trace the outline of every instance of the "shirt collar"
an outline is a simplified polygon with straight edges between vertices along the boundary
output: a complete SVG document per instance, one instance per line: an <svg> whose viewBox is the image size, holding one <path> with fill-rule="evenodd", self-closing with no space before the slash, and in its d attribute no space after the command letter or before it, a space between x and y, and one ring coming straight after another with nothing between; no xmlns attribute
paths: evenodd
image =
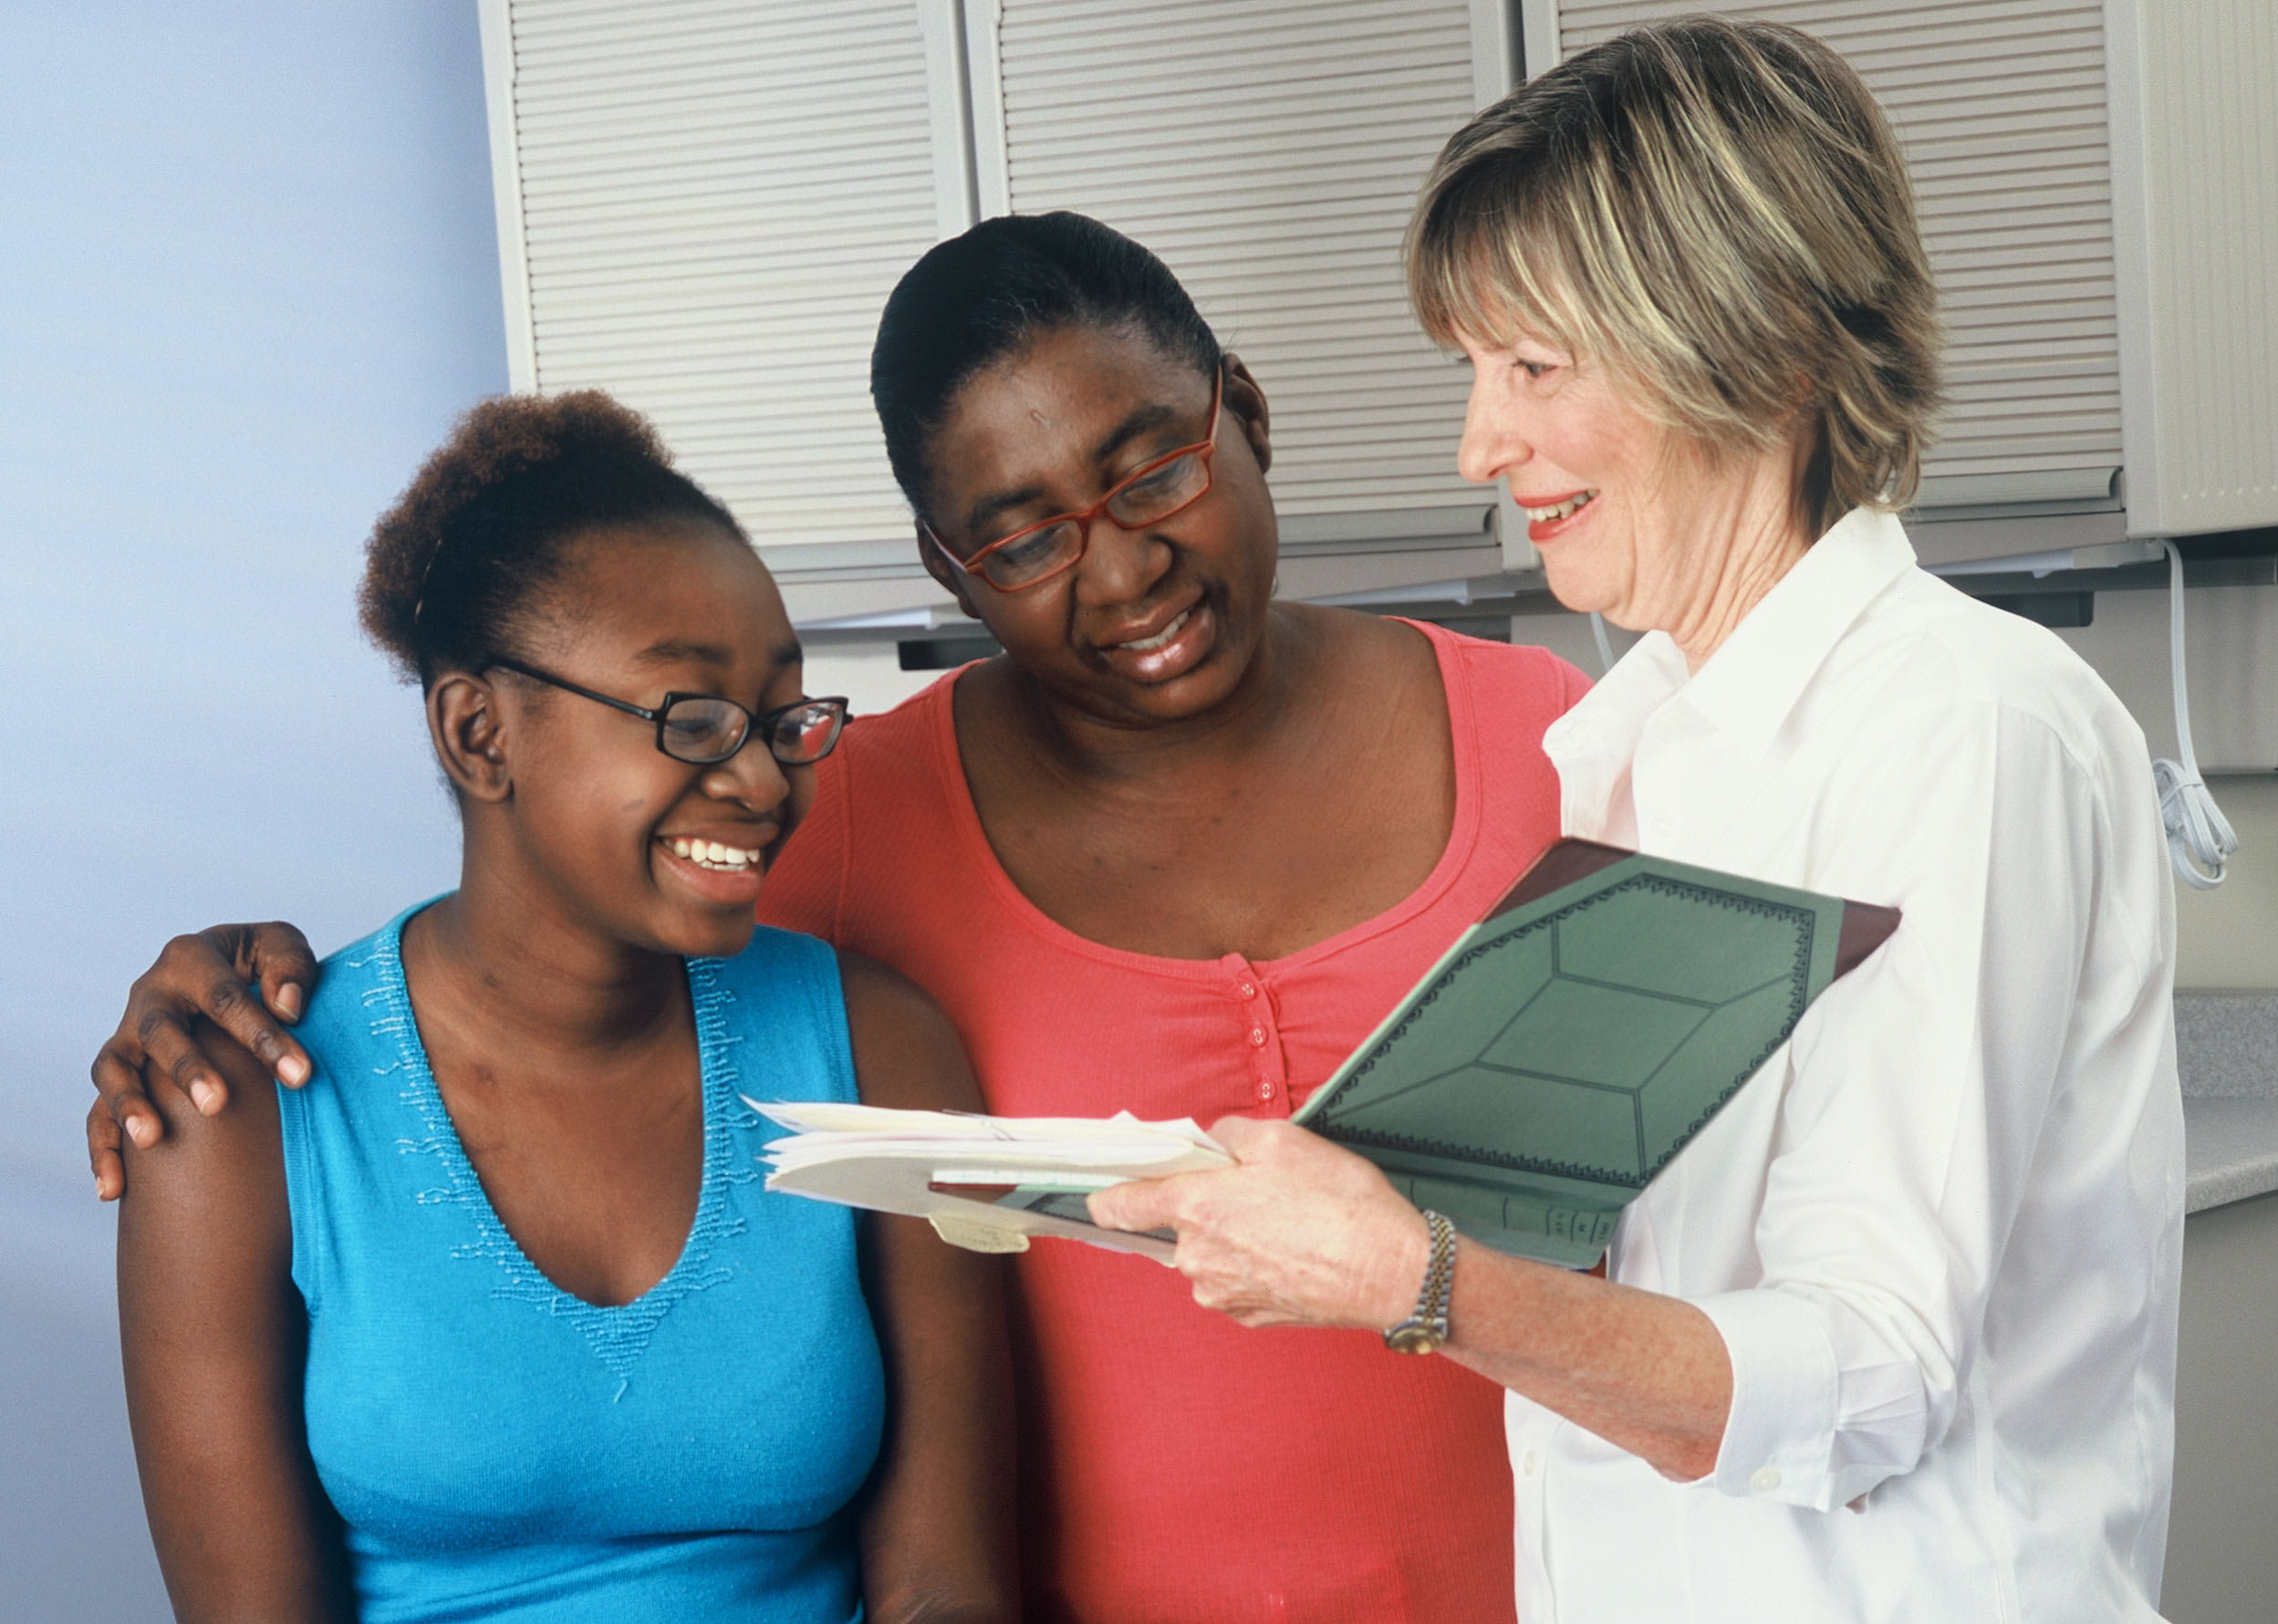
<svg viewBox="0 0 2278 1624"><path fill-rule="evenodd" d="M1879 594L1916 563L1916 556L1896 515L1856 507L1816 542L1741 622L1684 689L1686 701L1703 719L1759 754L1769 745L1836 644Z"/></svg>
<svg viewBox="0 0 2278 1624"><path fill-rule="evenodd" d="M1598 803L1628 768L1647 724L1664 703L1680 695L1706 722L1759 755L1768 746L1835 645L1875 598L1917 562L1910 544L1895 515L1857 507L1817 540L1743 619L1697 673L1689 673L1683 655L1665 632L1649 632L1545 735L1545 747L1565 785L1568 807Z"/></svg>

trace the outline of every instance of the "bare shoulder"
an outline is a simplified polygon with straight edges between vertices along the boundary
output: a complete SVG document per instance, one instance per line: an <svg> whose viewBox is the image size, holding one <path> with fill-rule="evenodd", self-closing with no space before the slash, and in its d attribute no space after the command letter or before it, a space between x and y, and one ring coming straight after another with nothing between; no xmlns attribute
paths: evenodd
<svg viewBox="0 0 2278 1624"><path fill-rule="evenodd" d="M1444 658L1504 674L1504 680L1534 686L1560 699L1588 688L1589 679L1547 648L1469 634L1446 627L1430 627L1397 618L1336 607L1292 604L1284 606L1316 645L1334 657L1340 666L1378 687L1403 680L1438 683Z"/></svg>
<svg viewBox="0 0 2278 1624"><path fill-rule="evenodd" d="M166 1136L149 1149L128 1147L132 1188L120 1206L118 1260L121 1327L132 1389L134 1370L172 1368L190 1357L233 1360L266 1339L290 1274L292 1240L276 1086L246 1051L225 1042L208 1046L232 1092L230 1107L213 1118L201 1116L169 1081L151 1078L151 1099L166 1122Z"/></svg>
<svg viewBox="0 0 2278 1624"><path fill-rule="evenodd" d="M211 1119L200 1114L172 1079L153 1072L145 1078L151 1104L162 1119L167 1132L154 1147L128 1150L138 1204L215 1214L234 1211L249 1217L282 1204L284 1191L280 1115L276 1085L259 1060L222 1029L200 1016L191 1031L229 1088L230 1107Z"/></svg>
<svg viewBox="0 0 2278 1624"><path fill-rule="evenodd" d="M1281 602L1274 607L1291 618L1311 641L1341 656L1372 661L1410 662L1432 659L1430 638L1414 625L1386 616L1337 606Z"/></svg>
<svg viewBox="0 0 2278 1624"><path fill-rule="evenodd" d="M292 1277L291 1219L281 1147L282 1114L276 1086L248 1053L224 1042L206 1049L232 1088L229 1109L202 1118L169 1082L150 1090L170 1130L156 1146L130 1151L133 1186L120 1206L118 1274L122 1369L146 1511L167 1584L181 1618L349 1619L340 1533L308 1459L302 1418L302 1374L308 1320Z"/></svg>
<svg viewBox="0 0 2278 1624"><path fill-rule="evenodd" d="M863 1103L902 1109L980 1110L981 1105L964 1048L955 1026L940 1005L908 977L865 955L843 949L837 954L859 1092Z"/></svg>
<svg viewBox="0 0 2278 1624"><path fill-rule="evenodd" d="M933 999L907 976L875 959L850 949L837 948L836 953L850 1021L857 1019L918 1022L939 1021L946 1026L948 1017Z"/></svg>
<svg viewBox="0 0 2278 1624"><path fill-rule="evenodd" d="M1414 624L1380 615L1337 607L1288 603L1275 606L1290 617L1305 640L1329 670L1341 674L1347 687L1378 695L1420 687L1438 688L1440 680L1438 653L1430 636Z"/></svg>

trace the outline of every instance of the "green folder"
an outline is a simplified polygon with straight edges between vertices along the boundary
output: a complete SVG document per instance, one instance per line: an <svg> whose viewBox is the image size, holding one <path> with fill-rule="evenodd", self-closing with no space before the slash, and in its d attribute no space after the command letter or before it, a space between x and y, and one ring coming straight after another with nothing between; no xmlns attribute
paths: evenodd
<svg viewBox="0 0 2278 1624"><path fill-rule="evenodd" d="M1574 1268L1592 1268L1603 1254L1620 1213L1786 1041L1811 1002L1891 934L1898 912L1587 842L1565 839L1548 850L1482 922L1468 930L1294 1119L1376 1162L1411 1202L1443 1213L1467 1237L1508 1253Z"/></svg>

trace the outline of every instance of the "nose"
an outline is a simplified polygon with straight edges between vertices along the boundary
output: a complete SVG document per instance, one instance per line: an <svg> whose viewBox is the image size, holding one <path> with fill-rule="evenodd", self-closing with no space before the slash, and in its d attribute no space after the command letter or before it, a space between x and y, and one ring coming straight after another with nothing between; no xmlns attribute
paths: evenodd
<svg viewBox="0 0 2278 1624"><path fill-rule="evenodd" d="M764 738L754 733L733 756L705 768L701 783L703 793L712 798L731 802L752 813L764 814L782 807L791 796L791 784L783 765L776 761Z"/></svg>
<svg viewBox="0 0 2278 1624"><path fill-rule="evenodd" d="M1127 531L1102 514L1090 519L1086 552L1073 572L1079 602L1091 607L1110 607L1143 600L1172 567L1174 552L1171 543L1149 527Z"/></svg>
<svg viewBox="0 0 2278 1624"><path fill-rule="evenodd" d="M1458 472L1468 481L1483 484L1506 477L1532 456L1532 447L1526 443L1518 421L1506 368L1474 364L1463 430L1457 454Z"/></svg>

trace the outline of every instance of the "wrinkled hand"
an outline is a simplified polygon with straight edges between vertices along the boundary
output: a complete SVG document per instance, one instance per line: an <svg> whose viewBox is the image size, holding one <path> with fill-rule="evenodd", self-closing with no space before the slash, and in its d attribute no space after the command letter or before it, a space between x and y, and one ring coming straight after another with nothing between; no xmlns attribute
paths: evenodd
<svg viewBox="0 0 2278 1624"><path fill-rule="evenodd" d="M100 1200L116 1200L125 1190L121 1130L141 1149L157 1144L165 1130L145 1088L165 1083L182 1091L202 1115L213 1116L227 1105L228 1088L195 1030L202 1017L220 1030L203 1033L203 1044L234 1040L287 1087L297 1087L310 1075L307 1055L276 1023L297 1021L317 975L317 963L306 937L289 923L221 926L173 939L131 989L124 1015L90 1067L99 1099L89 1110L86 1126L90 1164Z"/></svg>
<svg viewBox="0 0 2278 1624"><path fill-rule="evenodd" d="M1420 1214L1366 1160L1288 1122L1230 1117L1214 1123L1210 1131L1238 1161L1235 1168L1128 1182L1090 1196L1093 1220L1105 1227L1131 1231L1172 1227L1178 1234L1175 1265L1192 1285L1195 1300L1247 1326L1301 1325L1384 1329L1410 1313L1430 1259L1429 1231Z"/></svg>

